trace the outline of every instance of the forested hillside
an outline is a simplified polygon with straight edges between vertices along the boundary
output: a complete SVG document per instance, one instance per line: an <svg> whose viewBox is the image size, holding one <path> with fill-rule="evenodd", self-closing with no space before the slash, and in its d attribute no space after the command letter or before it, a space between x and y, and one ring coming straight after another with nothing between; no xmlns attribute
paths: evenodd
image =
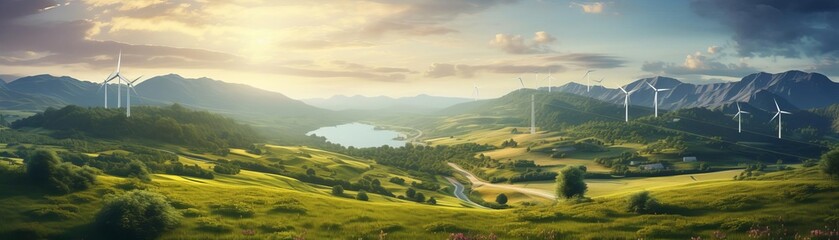
<svg viewBox="0 0 839 240"><path fill-rule="evenodd" d="M247 125L238 124L234 120L218 115L203 111L190 110L176 104L166 107L134 107L130 118L126 116L123 109L85 108L71 105L60 109L54 109L50 108L41 113L12 123L12 128L42 128L56 131L52 134L57 137L85 138L86 136L113 139L142 139L182 145L213 151L223 151L229 147L245 147L260 140L258 134Z"/></svg>

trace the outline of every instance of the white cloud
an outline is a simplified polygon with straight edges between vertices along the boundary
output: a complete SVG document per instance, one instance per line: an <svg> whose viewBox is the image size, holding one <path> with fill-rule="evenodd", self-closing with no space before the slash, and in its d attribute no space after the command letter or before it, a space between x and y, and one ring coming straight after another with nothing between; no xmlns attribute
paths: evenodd
<svg viewBox="0 0 839 240"><path fill-rule="evenodd" d="M597 14L602 13L604 9L605 5L605 4L601 2L597 2L583 3L572 2L570 7L580 7L583 11L584 13Z"/></svg>
<svg viewBox="0 0 839 240"><path fill-rule="evenodd" d="M553 52L548 45L556 41L556 38L544 31L540 31L535 33L531 43L519 35L512 35L500 33L495 35L495 38L489 42L490 46L500 49L505 52L512 54L529 54Z"/></svg>

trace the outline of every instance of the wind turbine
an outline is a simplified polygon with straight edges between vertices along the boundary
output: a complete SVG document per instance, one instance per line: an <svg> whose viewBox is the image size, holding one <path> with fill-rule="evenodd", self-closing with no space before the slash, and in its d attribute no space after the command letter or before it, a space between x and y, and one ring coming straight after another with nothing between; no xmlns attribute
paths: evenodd
<svg viewBox="0 0 839 240"><path fill-rule="evenodd" d="M584 76L582 77L587 79L587 92L590 92L590 85L591 87L590 80L590 73L596 71L594 70L587 70Z"/></svg>
<svg viewBox="0 0 839 240"><path fill-rule="evenodd" d="M651 87L654 91L654 103L655 113L655 117L658 117L658 93L661 92L671 90L669 89L658 89L648 82L645 81L646 84Z"/></svg>
<svg viewBox="0 0 839 240"><path fill-rule="evenodd" d="M516 78L519 80L520 84L520 89L524 89L525 87L523 81L521 77Z"/></svg>
<svg viewBox="0 0 839 240"><path fill-rule="evenodd" d="M554 78L553 79L552 74L550 70L549 73L547 77L544 79L548 80L548 91L551 92L552 92L552 81Z"/></svg>
<svg viewBox="0 0 839 240"><path fill-rule="evenodd" d="M108 109L108 105L107 103L108 97L107 84L115 78L117 78L118 84L118 86L122 83L120 82L123 78L121 74L120 75L121 56L121 52L120 50L118 57L118 61L117 65L116 70L109 75L100 85L100 87L98 91L97 92L103 88L104 87L105 88L104 101L104 108ZM118 107L119 109L120 101L120 93L121 89L118 89Z"/></svg>
<svg viewBox="0 0 839 240"><path fill-rule="evenodd" d="M625 107L625 121L628 122L628 114L629 98L631 94L637 90L637 89L629 91L627 91L621 86L619 86L619 88L624 94L625 92L625 99L624 103Z"/></svg>
<svg viewBox="0 0 839 240"><path fill-rule="evenodd" d="M530 132L531 134L535 134L536 133L535 124L535 95L531 95L531 127Z"/></svg>
<svg viewBox="0 0 839 240"><path fill-rule="evenodd" d="M473 89L474 101L477 101L479 98L479 89L477 85L475 84L473 84Z"/></svg>
<svg viewBox="0 0 839 240"><path fill-rule="evenodd" d="M604 77L603 77L599 80L593 80L594 82L601 83L602 86L602 81L606 78Z"/></svg>
<svg viewBox="0 0 839 240"><path fill-rule="evenodd" d="M141 76L132 81L130 81L126 80L127 88L128 88L127 92L126 117L130 117L131 111L131 104L130 100L131 98L130 94L133 90L135 94L136 95L140 96L139 95L134 88L136 84L133 84L139 80L139 79L143 77L141 74Z"/></svg>
<svg viewBox="0 0 839 240"><path fill-rule="evenodd" d="M774 101L776 108L777 112L776 113L770 121L770 122L774 120L777 117L779 121L778 124L778 138L781 139L782 137L782 116L783 114L787 114L791 115L791 113L786 111L782 111L779 106L776 100L774 99L772 100Z"/></svg>
<svg viewBox="0 0 839 240"><path fill-rule="evenodd" d="M749 112L743 111L742 111L740 107L739 102L737 102L737 108L738 112L733 117L738 119L738 133L741 133L741 120L742 114L750 114Z"/></svg>

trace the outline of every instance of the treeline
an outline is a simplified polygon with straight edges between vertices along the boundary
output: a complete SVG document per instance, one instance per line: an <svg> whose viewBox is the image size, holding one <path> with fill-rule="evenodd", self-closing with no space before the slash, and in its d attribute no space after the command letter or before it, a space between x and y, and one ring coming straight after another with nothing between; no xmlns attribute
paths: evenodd
<svg viewBox="0 0 839 240"><path fill-rule="evenodd" d="M452 169L445 163L448 161L458 161L467 159L471 160L476 152L494 149L494 147L489 145L480 145L471 143L448 146L417 146L410 144L400 147L395 147L385 146L374 148L364 148L360 149L352 147L342 150L346 154L375 160L377 163L396 167L404 169L434 174L451 175Z"/></svg>
<svg viewBox="0 0 839 240"><path fill-rule="evenodd" d="M93 157L86 154L70 152L58 152L59 156L66 162L79 166L89 166L99 169L108 174L123 177L133 177L147 181L150 180L150 173L159 173L200 178L209 179L214 179L214 175L212 171L204 169L197 165L186 165L178 161L178 157L173 154L152 150L139 152L103 154Z"/></svg>
<svg viewBox="0 0 839 240"><path fill-rule="evenodd" d="M115 139L145 139L192 147L197 150L209 151L224 154L229 147L245 147L260 140L257 133L248 126L237 123L231 119L204 111L195 111L187 109L177 104L166 107L148 107L142 106L134 107L131 118L126 117L122 109L86 108L71 105L60 109L49 108L43 112L30 117L13 122L11 126L16 129L25 128L43 128L57 131L53 135L59 138L68 138L83 139L88 136Z"/></svg>

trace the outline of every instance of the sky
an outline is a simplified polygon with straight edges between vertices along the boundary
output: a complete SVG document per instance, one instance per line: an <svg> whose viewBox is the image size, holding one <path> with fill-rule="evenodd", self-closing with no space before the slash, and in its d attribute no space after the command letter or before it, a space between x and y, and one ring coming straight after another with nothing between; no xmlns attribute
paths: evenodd
<svg viewBox="0 0 839 240"><path fill-rule="evenodd" d="M776 73L794 69L825 74L833 79L839 79L839 0L738 0L646 1L450 0L129 0L0 0L0 78L46 74L99 82L114 70L118 53L122 52L122 72L128 76L153 76L175 73L188 78L207 77L228 82L243 83L300 99L352 95L401 97L423 94L472 98L477 86L480 98L496 98L519 87L518 76L528 88L545 87L550 72L554 87L570 82L586 83L585 72L591 69L593 79L605 78L603 85L611 88L645 77L666 76L693 83L735 81L751 73L762 72Z"/></svg>

